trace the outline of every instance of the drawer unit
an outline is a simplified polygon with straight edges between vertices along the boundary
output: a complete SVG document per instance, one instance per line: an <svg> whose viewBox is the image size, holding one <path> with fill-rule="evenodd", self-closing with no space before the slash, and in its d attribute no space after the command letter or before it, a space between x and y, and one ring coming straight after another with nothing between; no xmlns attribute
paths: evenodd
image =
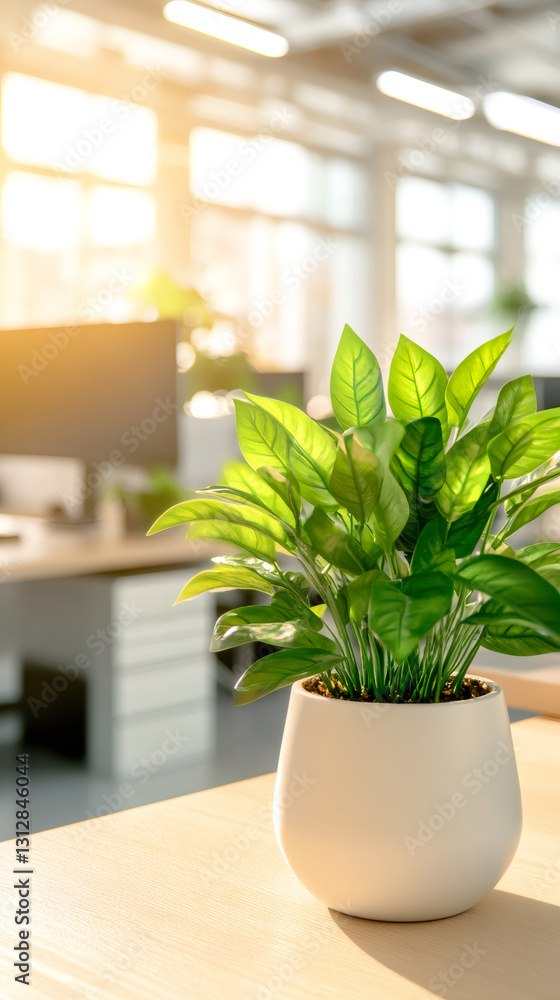
<svg viewBox="0 0 560 1000"><path fill-rule="evenodd" d="M212 700L214 680L213 662L210 670L195 656L148 667L121 672L115 677L114 688L114 710L116 715L123 716L155 710L193 701Z"/></svg>
<svg viewBox="0 0 560 1000"><path fill-rule="evenodd" d="M183 720L188 714L192 731L187 749L172 756L174 760L189 754L209 752L213 743L215 702L215 659L208 651L215 617L215 599L206 593L195 600L173 607L178 594L199 567L134 574L104 574L23 584L27 622L23 653L29 663L63 671L75 663L87 685L87 758L94 771L119 773L128 767L131 759L140 756L142 740L146 740L146 750L157 749L161 719L177 712Z"/></svg>
<svg viewBox="0 0 560 1000"><path fill-rule="evenodd" d="M211 705L205 701L192 706L181 706L174 709L155 713L148 713L119 720L114 747L114 771L122 773L150 767L143 762L148 761L152 768L160 769L190 757L200 758L212 753L214 741L214 713Z"/></svg>

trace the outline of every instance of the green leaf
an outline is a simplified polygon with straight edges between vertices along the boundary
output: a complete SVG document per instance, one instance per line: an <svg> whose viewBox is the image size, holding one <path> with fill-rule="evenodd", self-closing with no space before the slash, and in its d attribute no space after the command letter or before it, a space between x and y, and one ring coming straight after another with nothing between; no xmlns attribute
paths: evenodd
<svg viewBox="0 0 560 1000"><path fill-rule="evenodd" d="M257 661L249 667L235 685L234 700L237 705L246 704L278 689L321 672L327 672L343 659L342 653L328 653L321 649L299 648L301 649L286 649L272 654Z"/></svg>
<svg viewBox="0 0 560 1000"><path fill-rule="evenodd" d="M290 472L282 473L270 467L259 467L258 473L261 480L265 484L265 488L277 496L274 502L277 510L288 510L289 523L295 524L301 510L301 495L298 482Z"/></svg>
<svg viewBox="0 0 560 1000"><path fill-rule="evenodd" d="M289 438L289 465L300 484L302 496L314 505L333 510L337 508L338 504L331 495L328 486L336 455L336 444L330 435L314 421L299 409L290 404L245 393L255 407L267 413L278 425L283 427ZM261 460L256 467L269 465L282 471L277 463Z"/></svg>
<svg viewBox="0 0 560 1000"><path fill-rule="evenodd" d="M312 629L305 627L301 620L274 622L249 623L235 620L235 612L228 612L219 618L215 626L209 651L215 652L251 642L260 642L276 646L290 648L301 648L305 647L319 649L331 652L337 648L334 642L326 636Z"/></svg>
<svg viewBox="0 0 560 1000"><path fill-rule="evenodd" d="M550 568L554 570L560 570L560 545L553 543L538 543L516 551L516 558L543 574L545 569Z"/></svg>
<svg viewBox="0 0 560 1000"><path fill-rule="evenodd" d="M522 458L531 446L533 442L533 432L529 424L523 421L508 427L490 441L488 448L488 454L490 459L492 475L497 480L503 479L510 468Z"/></svg>
<svg viewBox="0 0 560 1000"><path fill-rule="evenodd" d="M405 493L392 472L391 467L393 456L404 435L404 429L398 421L390 419L381 424L377 424L367 429L361 429L355 434L361 444L373 452L378 462L378 472L381 482L379 495L370 517L370 522L374 529L376 541L387 552L391 550L394 542L400 535L408 520L409 508Z"/></svg>
<svg viewBox="0 0 560 1000"><path fill-rule="evenodd" d="M513 656L523 656L536 655L560 651L560 643L551 638L539 634L526 626L518 624L487 627L484 633L481 645L485 648L500 653Z"/></svg>
<svg viewBox="0 0 560 1000"><path fill-rule="evenodd" d="M504 541L500 541L497 536L490 535L488 537L487 541L493 551L500 555L506 556L510 558L516 558L515 552L511 546Z"/></svg>
<svg viewBox="0 0 560 1000"><path fill-rule="evenodd" d="M448 576L455 569L455 552L449 546L446 540L446 522L440 517L426 524L421 533L414 550L411 566L411 574L418 574L426 571L439 570Z"/></svg>
<svg viewBox="0 0 560 1000"><path fill-rule="evenodd" d="M421 640L436 623L450 611L453 595L453 582L440 572L429 572L410 576L403 580L386 582L382 580L375 581L372 586L369 610L369 626L388 648L396 661L401 664L419 644Z"/></svg>
<svg viewBox="0 0 560 1000"><path fill-rule="evenodd" d="M535 412L537 408L536 396L532 376L526 375L507 382L500 390L489 430L489 437L493 438L516 421L527 415Z"/></svg>
<svg viewBox="0 0 560 1000"><path fill-rule="evenodd" d="M530 449L511 466L508 471L508 477L514 479L528 474L547 461L560 450L560 407L541 411L523 418L523 423L527 424L532 433L533 437Z"/></svg>
<svg viewBox="0 0 560 1000"><path fill-rule="evenodd" d="M495 368L510 342L513 329L485 343L476 349L463 360L451 376L446 390L446 400L450 425L461 427L465 421L471 406L478 393Z"/></svg>
<svg viewBox="0 0 560 1000"><path fill-rule="evenodd" d="M432 498L439 490L445 481L445 457L440 420L432 417L425 417L411 422L406 426L404 436L394 455L392 467L410 502L410 497L416 497L425 502Z"/></svg>
<svg viewBox="0 0 560 1000"><path fill-rule="evenodd" d="M486 554L474 557L458 566L454 574L458 581L497 600L518 613L522 621L533 623L555 639L560 641L560 593L538 573L529 566L513 559L498 555Z"/></svg>
<svg viewBox="0 0 560 1000"><path fill-rule="evenodd" d="M327 561L343 571L354 575L358 575L369 569L370 561L367 555L356 540L347 532L335 524L322 509L316 508L304 524L305 531L315 551Z"/></svg>
<svg viewBox="0 0 560 1000"><path fill-rule="evenodd" d="M350 621L359 622L367 615L368 612L372 583L378 579L389 580L389 576L382 570L376 568L365 573L358 577L346 586L341 592L346 601Z"/></svg>
<svg viewBox="0 0 560 1000"><path fill-rule="evenodd" d="M306 625L311 628L320 631L322 627L321 619L316 615L302 594L298 596L288 589L283 589L276 592L271 601L270 607L275 616L275 620L281 621L283 620L288 621L298 619L305 621Z"/></svg>
<svg viewBox="0 0 560 1000"><path fill-rule="evenodd" d="M520 528L534 520L545 512L551 507L560 503L560 491L554 491L536 496L529 500L522 506L518 510L503 537L508 537Z"/></svg>
<svg viewBox="0 0 560 1000"><path fill-rule="evenodd" d="M377 460L371 451L365 448L351 435L347 435L339 441L335 462L329 483L329 489L333 496L362 524L368 519L378 498L380 490L380 481L377 469Z"/></svg>
<svg viewBox="0 0 560 1000"><path fill-rule="evenodd" d="M428 352L405 336L401 335L391 363L388 387L388 397L394 416L407 422L424 417L433 417L438 419L441 425L443 436L447 439L447 412L445 402L447 375L441 363Z"/></svg>
<svg viewBox="0 0 560 1000"><path fill-rule="evenodd" d="M289 462L290 440L284 428L266 412L260 408L252 406L243 400L234 399L236 413L237 433L240 449L247 463L255 470L262 466L268 466L283 471L289 468Z"/></svg>
<svg viewBox="0 0 560 1000"><path fill-rule="evenodd" d="M265 513L251 508L222 502L218 500L212 500L204 499L184 502L174 506L161 515L149 531L149 535L178 524L191 522L199 520L218 520L255 529L271 538L285 548L291 546L291 542L287 534L277 520Z"/></svg>
<svg viewBox="0 0 560 1000"><path fill-rule="evenodd" d="M259 506L267 508L272 514L277 516L291 526L295 526L295 519L293 510L278 490L272 486L270 475L278 476L282 481L282 473L270 467L266 467L266 476L262 466L256 471L245 463L234 461L225 462L222 472L224 484L232 489L240 491L251 497Z"/></svg>
<svg viewBox="0 0 560 1000"><path fill-rule="evenodd" d="M275 560L276 547L272 539L254 529L241 525L230 524L223 521L212 520L195 522L190 525L187 536L189 540L222 540L237 546L251 554L268 561Z"/></svg>
<svg viewBox="0 0 560 1000"><path fill-rule="evenodd" d="M412 549L423 526L427 505L442 486L445 480L445 457L441 425L438 419L431 417L425 417L407 424L405 434L394 456L392 463L392 470L405 492L410 511L409 518L401 539L403 547L408 551Z"/></svg>
<svg viewBox="0 0 560 1000"><path fill-rule="evenodd" d="M283 577L277 565L261 558L252 556L236 555L224 555L212 557L212 562L218 565L223 565L246 568L253 570L262 577L276 586L280 587L284 586Z"/></svg>
<svg viewBox="0 0 560 1000"><path fill-rule="evenodd" d="M246 589L259 591L268 594L274 594L274 589L271 583L265 580L255 571L241 567L237 567L224 565L200 572L193 577L183 589L175 602L177 604L195 597L204 592L211 591L222 591L232 589Z"/></svg>
<svg viewBox="0 0 560 1000"><path fill-rule="evenodd" d="M357 426L365 426L379 419L385 419L386 411L381 371L375 355L350 327L346 324L337 349L332 368L330 386L331 401L336 419L343 430Z"/></svg>
<svg viewBox="0 0 560 1000"><path fill-rule="evenodd" d="M457 558L465 558L472 553L479 541L490 516L490 509L498 497L499 486L490 478L484 491L471 511L464 514L450 525L447 535L447 545L454 550Z"/></svg>
<svg viewBox="0 0 560 1000"><path fill-rule="evenodd" d="M486 448L488 424L481 424L476 426L456 441L446 455L446 481L435 497L435 504L446 520L453 521L474 507L484 490L490 474L490 463Z"/></svg>
<svg viewBox="0 0 560 1000"><path fill-rule="evenodd" d="M362 547L369 557L370 563L373 566L381 560L384 556L384 550L377 544L371 525L365 524L360 533L360 542Z"/></svg>

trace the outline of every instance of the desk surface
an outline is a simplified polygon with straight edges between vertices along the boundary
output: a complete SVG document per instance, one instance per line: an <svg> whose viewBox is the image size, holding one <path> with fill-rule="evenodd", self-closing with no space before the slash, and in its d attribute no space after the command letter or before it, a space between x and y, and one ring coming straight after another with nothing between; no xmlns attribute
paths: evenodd
<svg viewBox="0 0 560 1000"><path fill-rule="evenodd" d="M513 726L525 808L524 833L514 862L497 889L470 911L450 919L420 924L380 923L346 917L324 908L299 885L280 855L272 829L271 803L273 774L35 835L33 842L33 982L25 997L66 1000L277 1000L417 1000L442 995L461 1000L558 1000L560 976L560 823L560 722L531 718ZM21 999L21 984L12 981L14 935L12 878L14 842L0 844L3 879L0 901L2 916L2 996Z"/></svg>
<svg viewBox="0 0 560 1000"><path fill-rule="evenodd" d="M22 535L19 541L0 541L0 582L11 582L149 567L186 564L206 560L223 550L203 542L186 542L184 528L174 528L147 538L141 535L116 536L93 528L54 527L39 518L10 518Z"/></svg>

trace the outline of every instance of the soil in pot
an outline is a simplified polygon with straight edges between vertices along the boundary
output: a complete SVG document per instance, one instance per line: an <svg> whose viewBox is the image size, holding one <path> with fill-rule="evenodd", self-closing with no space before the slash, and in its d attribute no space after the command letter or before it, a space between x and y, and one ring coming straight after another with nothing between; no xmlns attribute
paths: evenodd
<svg viewBox="0 0 560 1000"><path fill-rule="evenodd" d="M439 702L463 701L482 696L491 692L491 687L477 678L466 677L460 690L452 694L450 685L444 686ZM350 701L348 693L339 680L332 679L333 692L330 691L318 675L302 682L305 690L323 697ZM362 702L375 702L375 698L363 689L361 696L358 700ZM411 703L410 698L404 698L402 703Z"/></svg>

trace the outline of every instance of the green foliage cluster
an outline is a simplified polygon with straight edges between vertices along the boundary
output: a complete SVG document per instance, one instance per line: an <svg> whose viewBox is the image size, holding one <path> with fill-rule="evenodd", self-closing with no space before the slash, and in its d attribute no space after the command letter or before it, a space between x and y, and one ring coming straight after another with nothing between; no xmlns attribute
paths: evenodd
<svg viewBox="0 0 560 1000"><path fill-rule="evenodd" d="M510 342L512 330L484 344L462 361L449 379L438 359L402 335L389 370L388 399L393 416L388 417L380 366L368 346L346 325L333 361L330 398L341 432L331 431L289 404L246 393L247 400L236 400L238 438L245 461L228 463L222 484L201 491L201 498L177 504L159 518L151 532L189 522L188 538L222 540L234 544L242 554L215 558L214 566L191 579L177 600L182 602L208 590L252 589L270 596L270 603L229 611L216 622L211 649L218 650L258 640L281 648L250 666L236 685L236 702L245 703L292 682L318 674L333 692L338 680L351 700L366 696L377 701L438 702L446 685L456 695L479 646L517 656L560 650L560 545L541 543L514 552L506 539L560 500L560 491L537 492L560 476L560 408L538 412L531 376L518 377L501 387L496 406L477 423L469 423L470 407ZM300 564L289 570L280 554L292 556ZM322 603L310 606L312 587Z"/></svg>

